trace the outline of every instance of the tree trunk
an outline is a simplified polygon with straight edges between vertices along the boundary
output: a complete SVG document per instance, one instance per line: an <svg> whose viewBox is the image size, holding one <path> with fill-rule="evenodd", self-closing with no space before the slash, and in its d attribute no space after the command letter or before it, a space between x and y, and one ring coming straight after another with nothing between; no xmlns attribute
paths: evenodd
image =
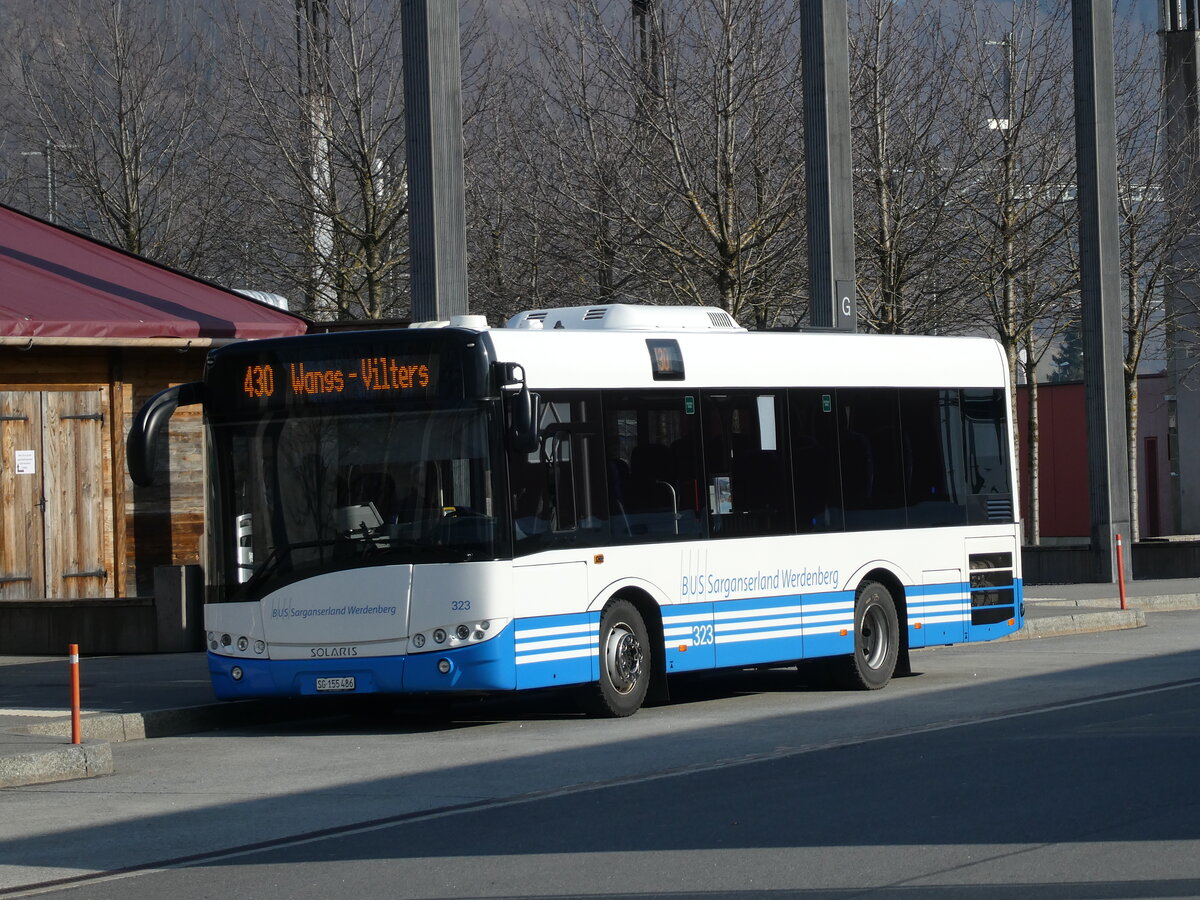
<svg viewBox="0 0 1200 900"><path fill-rule="evenodd" d="M1016 473L1017 484L1013 485L1013 496L1018 498L1022 497L1021 488L1024 479L1020 459L1020 436L1021 432L1019 418L1017 398L1017 380L1019 349L1018 342L1005 336L1001 336L1002 344L1008 364L1012 398L1012 406L1010 420L1014 458L1016 462L1014 469Z"/></svg>
<svg viewBox="0 0 1200 900"><path fill-rule="evenodd" d="M1140 540L1138 474L1138 453L1137 430L1138 406L1138 387L1136 374L1125 373L1125 393L1128 459L1129 498L1130 502L1130 547L1135 542Z"/></svg>
<svg viewBox="0 0 1200 900"><path fill-rule="evenodd" d="M1040 480L1039 469L1040 465L1039 436L1040 432L1038 419L1039 401L1038 385L1036 375L1036 366L1031 362L1033 358L1031 342L1027 340L1026 369L1029 414L1026 438L1028 449L1028 503L1025 521L1026 527L1026 543L1032 546L1040 545Z"/></svg>

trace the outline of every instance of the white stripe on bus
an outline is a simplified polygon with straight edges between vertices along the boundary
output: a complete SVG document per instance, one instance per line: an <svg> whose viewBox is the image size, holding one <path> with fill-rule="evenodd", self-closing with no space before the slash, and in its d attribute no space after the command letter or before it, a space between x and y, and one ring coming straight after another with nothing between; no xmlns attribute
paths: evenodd
<svg viewBox="0 0 1200 900"><path fill-rule="evenodd" d="M596 635L585 635L581 636L539 641L517 642L515 647L517 654L538 650L567 647L590 646L594 643Z"/></svg>
<svg viewBox="0 0 1200 900"><path fill-rule="evenodd" d="M536 628L525 628L519 625L516 632L516 640L541 637L576 634L596 631L597 626L592 623L583 623L575 625L570 625Z"/></svg>
<svg viewBox="0 0 1200 900"><path fill-rule="evenodd" d="M774 628L784 626L802 625L805 620L798 616L792 616L751 622L733 623L727 622L717 625L717 633L722 634L738 631L760 630L766 628Z"/></svg>
<svg viewBox="0 0 1200 900"><path fill-rule="evenodd" d="M804 607L806 614L816 614L845 613L853 610L855 604L851 602L843 603L830 603L806 604Z"/></svg>
<svg viewBox="0 0 1200 900"><path fill-rule="evenodd" d="M518 657L516 660L517 665L550 661L591 657L594 653L594 648L587 648L579 650L565 651L536 654Z"/></svg>
<svg viewBox="0 0 1200 900"><path fill-rule="evenodd" d="M728 644L791 637L799 637L806 633L805 629L797 628L762 632L744 633L733 635L717 635L716 642L720 644Z"/></svg>
<svg viewBox="0 0 1200 900"><path fill-rule="evenodd" d="M801 613L806 607L800 605L782 607L750 609L736 611L716 611L713 617L718 620L741 618L770 617L775 615Z"/></svg>
<svg viewBox="0 0 1200 900"><path fill-rule="evenodd" d="M918 613L924 615L942 613L964 612L967 608L965 603L960 604L951 604L935 606L929 606L919 610L910 610L910 615Z"/></svg>

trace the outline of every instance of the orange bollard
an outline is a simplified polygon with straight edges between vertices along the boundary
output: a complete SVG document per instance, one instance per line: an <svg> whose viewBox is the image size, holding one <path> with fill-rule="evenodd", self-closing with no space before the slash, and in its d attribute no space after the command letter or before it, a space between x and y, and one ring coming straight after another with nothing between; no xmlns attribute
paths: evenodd
<svg viewBox="0 0 1200 900"><path fill-rule="evenodd" d="M71 712L72 744L81 744L81 711L79 665L79 652L77 644L69 644L69 651L71 698Z"/></svg>
<svg viewBox="0 0 1200 900"><path fill-rule="evenodd" d="M1116 536L1116 556L1120 603L1120 610L1127 610L1127 605L1123 561L1122 536L1118 533Z"/></svg>

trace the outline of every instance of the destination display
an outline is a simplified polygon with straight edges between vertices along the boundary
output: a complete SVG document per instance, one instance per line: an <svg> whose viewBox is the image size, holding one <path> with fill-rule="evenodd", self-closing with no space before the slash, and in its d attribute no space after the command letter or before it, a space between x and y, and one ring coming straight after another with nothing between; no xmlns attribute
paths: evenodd
<svg viewBox="0 0 1200 900"><path fill-rule="evenodd" d="M652 376L655 381L681 381L685 379L684 364L681 349L677 340L671 339L647 339L646 343L650 354Z"/></svg>
<svg viewBox="0 0 1200 900"><path fill-rule="evenodd" d="M358 398L382 394L399 395L425 395L436 391L436 359L387 356L375 356L318 363L300 361L284 363L253 363L245 365L241 379L242 391L246 398L256 400L274 397L279 392L286 398L308 397L318 399L339 396Z"/></svg>
<svg viewBox="0 0 1200 900"><path fill-rule="evenodd" d="M456 348L409 346L390 353L379 343L332 347L333 341L294 339L287 342L235 345L213 353L206 376L206 414L218 419L286 410L300 414L306 410L362 410L376 405L451 403L464 397L462 356Z"/></svg>

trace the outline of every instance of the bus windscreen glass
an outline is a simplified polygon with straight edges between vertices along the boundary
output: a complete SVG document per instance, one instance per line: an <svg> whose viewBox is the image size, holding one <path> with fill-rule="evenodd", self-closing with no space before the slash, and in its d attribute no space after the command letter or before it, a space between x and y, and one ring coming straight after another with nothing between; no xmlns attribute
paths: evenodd
<svg viewBox="0 0 1200 900"><path fill-rule="evenodd" d="M368 414L353 410L325 415L267 415L255 420L213 424L212 435L217 457L224 460L218 504L222 510L209 525L215 545L210 558L222 560L215 599L252 599L291 581L325 571L388 563L445 562L495 558L498 532L494 466L485 405L446 410L394 410Z"/></svg>

